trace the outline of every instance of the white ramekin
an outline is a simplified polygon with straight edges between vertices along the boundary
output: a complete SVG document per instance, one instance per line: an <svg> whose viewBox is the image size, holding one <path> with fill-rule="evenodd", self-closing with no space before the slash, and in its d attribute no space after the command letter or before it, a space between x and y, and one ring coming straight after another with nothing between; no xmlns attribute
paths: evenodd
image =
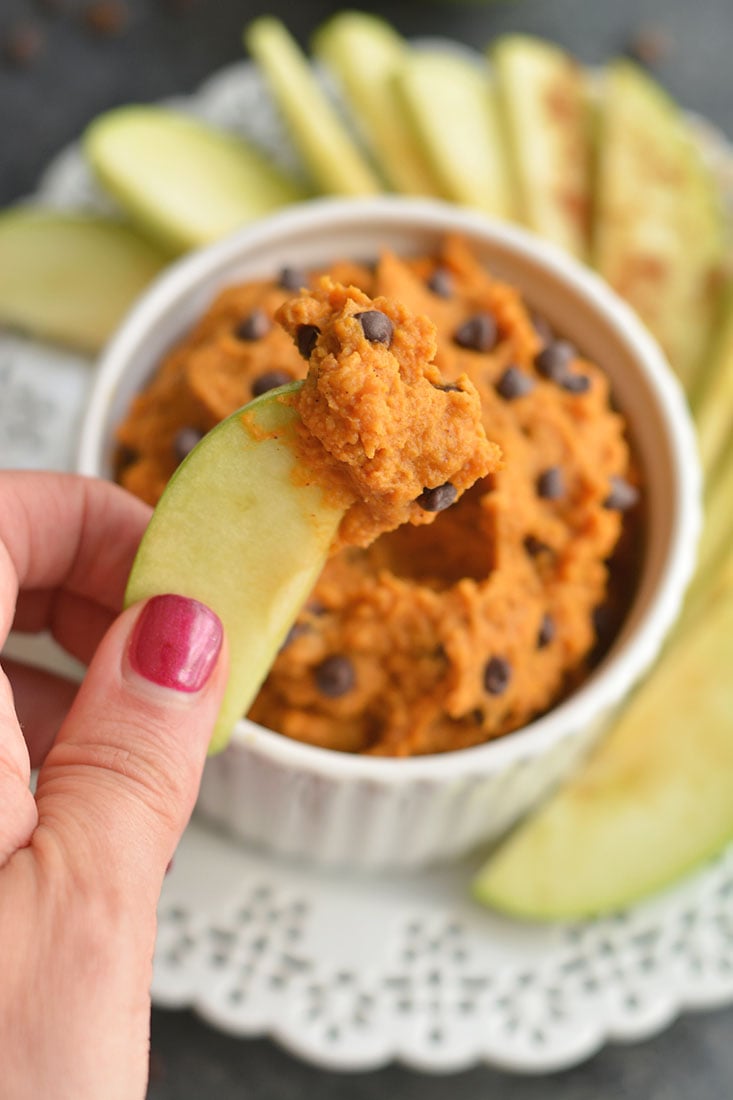
<svg viewBox="0 0 733 1100"><path fill-rule="evenodd" d="M648 502L648 529L637 594L626 621L609 654L578 691L546 715L502 739L474 748L438 756L398 759L354 756L301 744L245 720L239 723L228 751L208 762L198 805L199 812L231 834L283 854L352 867L406 867L451 858L498 836L568 773L608 723L614 709L655 658L678 612L693 566L701 519L699 470L694 433L682 393L657 346L634 315L592 272L523 230L439 202L386 198L364 200L319 200L288 209L176 264L157 281L128 317L103 358L82 428L78 467L84 474L111 477L114 429L164 353L206 309L217 289L239 280L274 275L282 266L318 267L340 258L373 260L384 246L404 255L430 252L447 232L462 233L495 274L520 288L529 303L607 372L627 420L643 470Z"/></svg>

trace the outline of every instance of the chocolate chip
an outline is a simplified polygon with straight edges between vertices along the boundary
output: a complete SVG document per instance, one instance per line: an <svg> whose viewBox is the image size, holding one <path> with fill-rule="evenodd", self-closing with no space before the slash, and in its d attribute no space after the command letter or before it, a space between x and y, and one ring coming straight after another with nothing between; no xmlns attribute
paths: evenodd
<svg viewBox="0 0 733 1100"><path fill-rule="evenodd" d="M537 491L539 496L544 499L551 500L561 499L565 492L565 487L563 473L560 467L550 467L539 475L537 482Z"/></svg>
<svg viewBox="0 0 733 1100"><path fill-rule="evenodd" d="M505 692L511 679L511 666L506 659L499 657L491 657L485 666L483 676L484 688L489 694L497 696Z"/></svg>
<svg viewBox="0 0 733 1100"><path fill-rule="evenodd" d="M439 266L435 268L427 282L427 287L437 296L447 299L452 297L454 292L454 280L452 274L447 268Z"/></svg>
<svg viewBox="0 0 733 1100"><path fill-rule="evenodd" d="M535 382L532 377L515 365L510 365L504 372L496 385L496 390L501 397L509 401L525 396L535 388Z"/></svg>
<svg viewBox="0 0 733 1100"><path fill-rule="evenodd" d="M278 279L278 284L280 288L290 290L297 290L308 285L308 276L302 269L286 266L281 269Z"/></svg>
<svg viewBox="0 0 733 1100"><path fill-rule="evenodd" d="M454 383L445 383L439 384L435 383L433 387L443 392L463 392L460 386Z"/></svg>
<svg viewBox="0 0 733 1100"><path fill-rule="evenodd" d="M117 455L117 460L116 465L119 470L125 469L138 460L140 454L134 449L125 445L121 445L118 450Z"/></svg>
<svg viewBox="0 0 733 1100"><path fill-rule="evenodd" d="M551 325L544 316L533 312L530 318L536 333L545 346L554 342L554 332Z"/></svg>
<svg viewBox="0 0 733 1100"><path fill-rule="evenodd" d="M100 37L113 37L120 34L126 27L129 16L127 5L120 0L99 0L88 5L83 12L83 19L89 31Z"/></svg>
<svg viewBox="0 0 733 1100"><path fill-rule="evenodd" d="M355 686L356 678L353 664L348 657L335 655L325 659L315 668L315 677L318 690L324 695L330 698L337 698L349 692Z"/></svg>
<svg viewBox="0 0 733 1100"><path fill-rule="evenodd" d="M425 488L416 500L416 502L422 510L430 512L440 512L448 508L456 501L458 494L454 485L450 481L433 488Z"/></svg>
<svg viewBox="0 0 733 1100"><path fill-rule="evenodd" d="M530 557L536 557L543 553L550 552L552 548L535 536L531 534L525 537L524 542L524 546L526 551Z"/></svg>
<svg viewBox="0 0 733 1100"><path fill-rule="evenodd" d="M253 396L257 397L273 389L287 384L293 381L292 376L286 371L282 369L274 369L263 373L253 380L251 388Z"/></svg>
<svg viewBox="0 0 733 1100"><path fill-rule="evenodd" d="M296 343L300 354L305 360L309 359L315 347L320 331L318 326L311 324L301 324L298 328L296 334Z"/></svg>
<svg viewBox="0 0 733 1100"><path fill-rule="evenodd" d="M34 23L28 22L19 24L10 30L2 44L2 55L5 62L12 67L23 68L30 66L36 59L42 51L44 43L44 35Z"/></svg>
<svg viewBox="0 0 733 1100"><path fill-rule="evenodd" d="M290 628L280 648L280 652L284 651L293 641L312 630L311 626L307 623L303 622L295 622Z"/></svg>
<svg viewBox="0 0 733 1100"><path fill-rule="evenodd" d="M477 726L482 726L484 721L484 711L480 708L475 708L471 713L470 717Z"/></svg>
<svg viewBox="0 0 733 1100"><path fill-rule="evenodd" d="M204 432L197 428L180 428L176 433L173 442L173 452L179 462L183 462L194 449L197 443L204 439Z"/></svg>
<svg viewBox="0 0 733 1100"><path fill-rule="evenodd" d="M543 649L553 641L556 633L556 626L553 618L547 612L543 618L537 638L537 649Z"/></svg>
<svg viewBox="0 0 733 1100"><path fill-rule="evenodd" d="M560 340L551 343L538 353L535 359L535 365L539 373L544 377L561 384L568 373L569 366L576 357L577 353L573 345L566 341Z"/></svg>
<svg viewBox="0 0 733 1100"><path fill-rule="evenodd" d="M255 308L251 313L240 322L235 331L236 337L242 341L251 342L260 340L270 331L272 324L266 312L260 308Z"/></svg>
<svg viewBox="0 0 733 1100"><path fill-rule="evenodd" d="M611 491L602 504L606 509L624 512L629 510L637 504L640 495L638 489L620 476L614 476L610 478L611 486Z"/></svg>
<svg viewBox="0 0 733 1100"><path fill-rule="evenodd" d="M178 462L182 462L191 452L203 437L204 433L195 427L187 426L179 430L173 440L173 449Z"/></svg>
<svg viewBox="0 0 733 1100"><path fill-rule="evenodd" d="M389 347L393 340L394 327L390 318L380 310L367 310L354 315L361 325L366 339L374 343L381 343Z"/></svg>
<svg viewBox="0 0 733 1100"><path fill-rule="evenodd" d="M458 327L453 336L454 342L464 348L480 352L487 352L495 348L498 338L498 327L494 318L491 314L483 312L470 317Z"/></svg>
<svg viewBox="0 0 733 1100"><path fill-rule="evenodd" d="M588 392L591 387L591 380L589 376L577 373L568 373L558 381L560 386L567 391L574 394L582 394Z"/></svg>
<svg viewBox="0 0 733 1100"><path fill-rule="evenodd" d="M613 627L614 617L613 610L609 604L605 603L594 608L591 617L594 630L598 641L605 644L609 639Z"/></svg>

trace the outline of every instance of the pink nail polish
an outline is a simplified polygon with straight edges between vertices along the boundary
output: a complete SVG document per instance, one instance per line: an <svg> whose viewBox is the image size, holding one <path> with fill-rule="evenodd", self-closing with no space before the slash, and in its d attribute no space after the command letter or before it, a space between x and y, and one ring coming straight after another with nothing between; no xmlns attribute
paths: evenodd
<svg viewBox="0 0 733 1100"><path fill-rule="evenodd" d="M218 616L203 604L193 599L175 595L163 595L150 598L137 621L129 646L129 660L133 669L146 679L161 686L192 694L202 689L213 671L223 641L223 629Z"/></svg>

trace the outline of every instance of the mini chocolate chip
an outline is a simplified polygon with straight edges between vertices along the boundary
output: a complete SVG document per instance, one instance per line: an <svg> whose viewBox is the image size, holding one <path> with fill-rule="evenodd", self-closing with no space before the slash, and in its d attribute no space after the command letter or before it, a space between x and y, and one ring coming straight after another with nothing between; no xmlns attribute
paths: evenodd
<svg viewBox="0 0 733 1100"><path fill-rule="evenodd" d="M22 68L30 66L42 51L44 43L44 36L41 30L32 22L20 23L10 30L2 45L2 57L11 67Z"/></svg>
<svg viewBox="0 0 733 1100"><path fill-rule="evenodd" d="M524 546L527 553L533 558L539 556L541 553L550 552L551 548L545 543L540 540L535 536L531 534L525 537L524 542Z"/></svg>
<svg viewBox="0 0 733 1100"><path fill-rule="evenodd" d="M482 726L484 719L484 711L480 708L475 708L471 713L470 717L477 726Z"/></svg>
<svg viewBox="0 0 733 1100"><path fill-rule="evenodd" d="M569 373L559 380L560 387L573 394L582 394L588 392L591 387L591 380L589 376L577 373Z"/></svg>
<svg viewBox="0 0 733 1100"><path fill-rule="evenodd" d="M296 342L300 355L305 359L309 359L315 347L320 331L318 326L311 324L301 324L296 331Z"/></svg>
<svg viewBox="0 0 733 1100"><path fill-rule="evenodd" d="M489 694L498 696L503 694L507 688L511 679L511 666L506 659L499 657L492 657L487 662L484 668L483 679L485 689Z"/></svg>
<svg viewBox="0 0 733 1100"><path fill-rule="evenodd" d="M315 677L318 690L324 695L330 698L337 698L349 692L355 686L356 678L353 664L349 658L341 655L333 655L322 661L315 669Z"/></svg>
<svg viewBox="0 0 733 1100"><path fill-rule="evenodd" d="M425 488L416 500L416 502L422 510L430 512L440 512L448 508L456 501L458 494L454 485L450 481L433 488Z"/></svg>
<svg viewBox="0 0 733 1100"><path fill-rule="evenodd" d="M555 500L561 498L565 492L565 487L563 473L560 467L550 467L539 475L537 482L537 491L539 496L544 499L551 500Z"/></svg>
<svg viewBox="0 0 733 1100"><path fill-rule="evenodd" d="M121 470L133 464L139 457L139 453L134 449L125 445L121 445L117 453L117 467Z"/></svg>
<svg viewBox="0 0 733 1100"><path fill-rule="evenodd" d="M186 426L179 430L173 440L173 449L178 462L182 462L191 452L203 437L204 433L201 430L191 426Z"/></svg>
<svg viewBox="0 0 733 1100"><path fill-rule="evenodd" d="M394 327L390 318L380 310L368 310L354 314L355 319L360 322L365 338L371 342L385 344L388 348L393 341Z"/></svg>
<svg viewBox="0 0 733 1100"><path fill-rule="evenodd" d="M435 383L433 387L443 392L463 392L460 386L454 383L443 383L441 384Z"/></svg>
<svg viewBox="0 0 733 1100"><path fill-rule="evenodd" d="M297 290L308 285L308 276L302 269L286 266L281 269L278 279L278 284L280 288L290 290Z"/></svg>
<svg viewBox="0 0 733 1100"><path fill-rule="evenodd" d="M454 291L454 280L452 274L447 268L439 266L435 268L427 282L427 287L437 296L444 298L452 298Z"/></svg>
<svg viewBox="0 0 733 1100"><path fill-rule="evenodd" d="M454 333L453 339L456 344L467 349L479 352L487 352L493 349L496 345L498 337L498 327L495 319L491 314L485 312L474 315L461 324Z"/></svg>
<svg viewBox="0 0 733 1100"><path fill-rule="evenodd" d="M552 343L554 339L554 332L551 325L545 317L536 313L532 313L530 319L537 335L545 346Z"/></svg>
<svg viewBox="0 0 733 1100"><path fill-rule="evenodd" d="M263 309L255 308L251 313L240 322L235 331L236 337L242 341L251 342L260 340L270 331L272 324L267 314Z"/></svg>
<svg viewBox="0 0 733 1100"><path fill-rule="evenodd" d="M282 369L273 369L263 373L253 380L251 388L253 396L259 396L273 389L287 384L293 381L292 376L286 371Z"/></svg>
<svg viewBox="0 0 733 1100"><path fill-rule="evenodd" d="M122 33L127 25L129 17L129 11L126 3L121 0L98 0L86 7L83 13L84 22L89 30L94 34L100 37L113 37Z"/></svg>
<svg viewBox="0 0 733 1100"><path fill-rule="evenodd" d="M308 623L296 621L290 628L280 648L280 652L284 651L289 645L299 637L309 632L313 629Z"/></svg>
<svg viewBox="0 0 733 1100"><path fill-rule="evenodd" d="M537 649L543 649L553 641L556 633L556 627L553 617L546 613L543 618L537 638Z"/></svg>
<svg viewBox="0 0 733 1100"><path fill-rule="evenodd" d="M602 504L606 509L624 512L634 507L639 499L639 492L637 488L620 476L614 476L610 478L611 486L611 491Z"/></svg>
<svg viewBox="0 0 733 1100"><path fill-rule="evenodd" d="M592 622L595 633L598 640L605 643L608 639L612 630L614 617L612 609L609 604L605 603L595 607L592 612Z"/></svg>
<svg viewBox="0 0 733 1100"><path fill-rule="evenodd" d="M573 345L563 340L557 340L545 347L535 358L535 365L539 373L544 377L552 381L562 383L568 372L569 365L575 358L577 354Z"/></svg>
<svg viewBox="0 0 733 1100"><path fill-rule="evenodd" d="M496 390L501 397L509 401L525 396L535 388L535 382L532 377L515 365L510 365L504 372L496 385Z"/></svg>

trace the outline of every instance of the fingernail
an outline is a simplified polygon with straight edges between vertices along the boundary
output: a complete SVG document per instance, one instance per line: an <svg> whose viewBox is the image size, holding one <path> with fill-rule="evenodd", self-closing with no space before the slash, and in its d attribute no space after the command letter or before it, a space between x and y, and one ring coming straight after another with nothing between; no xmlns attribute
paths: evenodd
<svg viewBox="0 0 733 1100"><path fill-rule="evenodd" d="M182 692L193 693L203 688L213 671L222 645L223 629L218 616L203 604L193 599L175 595L162 595L150 598L139 617L132 635L128 651L130 664L139 675L156 684Z"/></svg>

